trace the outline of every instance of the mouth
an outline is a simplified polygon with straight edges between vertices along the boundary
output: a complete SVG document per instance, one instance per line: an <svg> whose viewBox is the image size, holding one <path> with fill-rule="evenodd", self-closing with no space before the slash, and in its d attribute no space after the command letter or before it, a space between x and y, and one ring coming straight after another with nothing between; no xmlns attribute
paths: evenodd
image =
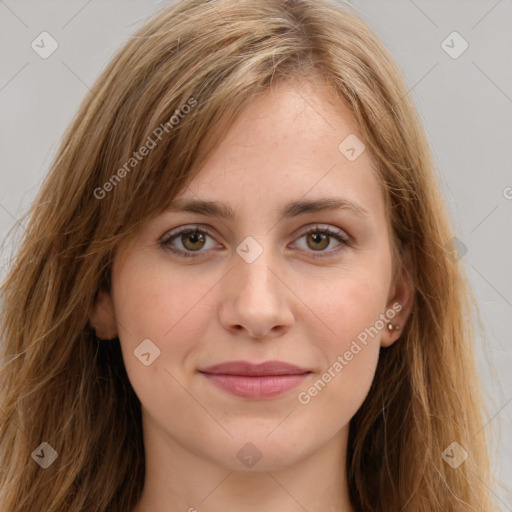
<svg viewBox="0 0 512 512"><path fill-rule="evenodd" d="M312 373L310 370L280 361L269 361L257 364L244 361L230 361L198 370L210 382L220 389L230 394L245 398L259 399L268 398L280 395L298 386L306 377Z"/></svg>

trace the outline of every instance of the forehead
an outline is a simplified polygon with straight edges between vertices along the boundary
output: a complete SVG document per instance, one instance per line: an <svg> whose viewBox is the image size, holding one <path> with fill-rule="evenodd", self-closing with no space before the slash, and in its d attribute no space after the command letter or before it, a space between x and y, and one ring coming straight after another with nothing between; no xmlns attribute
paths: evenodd
<svg viewBox="0 0 512 512"><path fill-rule="evenodd" d="M175 200L216 201L236 206L241 205L254 208L253 212L278 209L283 213L294 202L338 197L347 203L351 203L374 215L384 214L384 201L373 158L364 146L358 125L348 107L320 81L316 84L293 85L283 82L257 98L243 111L222 137L219 145L204 164L189 185Z"/></svg>

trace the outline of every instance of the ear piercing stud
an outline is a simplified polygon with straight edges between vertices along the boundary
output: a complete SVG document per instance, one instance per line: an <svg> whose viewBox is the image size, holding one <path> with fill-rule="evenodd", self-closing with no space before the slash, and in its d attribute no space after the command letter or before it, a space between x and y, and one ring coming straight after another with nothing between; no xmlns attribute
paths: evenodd
<svg viewBox="0 0 512 512"><path fill-rule="evenodd" d="M399 330L400 328L399 324L397 324L393 325L392 323L388 323L387 326L388 330L391 331L395 330Z"/></svg>

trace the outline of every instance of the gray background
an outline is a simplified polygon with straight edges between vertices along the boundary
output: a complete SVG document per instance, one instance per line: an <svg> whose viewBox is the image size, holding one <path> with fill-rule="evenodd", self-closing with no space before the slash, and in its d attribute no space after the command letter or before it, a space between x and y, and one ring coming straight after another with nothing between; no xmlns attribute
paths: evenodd
<svg viewBox="0 0 512 512"><path fill-rule="evenodd" d="M419 110L441 174L441 182L459 239L468 248L461 260L475 291L487 333L477 339L477 363L485 385L491 420L478 435L493 435L497 438L491 449L493 469L504 485L493 490L499 497L504 510L512 510L512 361L512 274L510 268L512 254L512 0L353 0L351 4L381 38L400 64ZM0 240L4 238L33 200L56 152L58 142L83 96L114 53L149 16L168 3L154 0L72 0L48 1L0 0L0 43L2 48L0 72L0 181ZM31 43L42 31L48 31L60 46L48 59L42 59L31 47ZM451 58L441 44L453 31L458 31L470 46L457 58ZM8 239L5 251L0 254L0 278L5 276L5 262L15 240ZM448 43L458 50L461 42Z"/></svg>

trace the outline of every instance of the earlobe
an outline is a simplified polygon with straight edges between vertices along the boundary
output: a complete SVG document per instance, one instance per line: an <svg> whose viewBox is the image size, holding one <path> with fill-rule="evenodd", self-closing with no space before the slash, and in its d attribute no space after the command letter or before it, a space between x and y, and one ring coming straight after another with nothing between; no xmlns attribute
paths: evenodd
<svg viewBox="0 0 512 512"><path fill-rule="evenodd" d="M386 315L388 319L385 327L382 332L381 341L381 346L386 347L391 345L399 339L411 314L412 307L414 302L415 290L413 279L413 265L409 247L405 247L403 251L402 258L403 264L399 275L395 281L393 289L387 304Z"/></svg>
<svg viewBox="0 0 512 512"><path fill-rule="evenodd" d="M110 340L117 337L117 326L113 304L110 294L104 291L100 291L96 302L89 314L90 325L94 328L97 337L104 340Z"/></svg>

